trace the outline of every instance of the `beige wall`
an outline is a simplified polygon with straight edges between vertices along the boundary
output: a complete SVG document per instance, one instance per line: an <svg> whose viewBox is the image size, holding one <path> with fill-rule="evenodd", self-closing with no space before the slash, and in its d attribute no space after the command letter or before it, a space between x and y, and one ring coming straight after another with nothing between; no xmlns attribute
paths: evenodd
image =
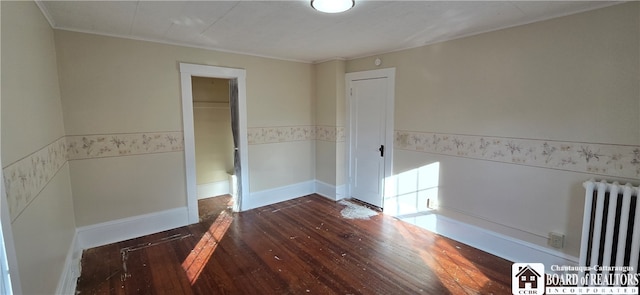
<svg viewBox="0 0 640 295"><path fill-rule="evenodd" d="M230 110L227 104L227 107L194 107L194 126L196 157L196 182L198 185L215 182L228 180L228 173L233 173L234 169L233 160L233 140L231 130L231 121Z"/></svg>
<svg viewBox="0 0 640 295"><path fill-rule="evenodd" d="M201 77L192 77L192 97L194 102L212 102L229 103L229 79L224 79Z"/></svg>
<svg viewBox="0 0 640 295"><path fill-rule="evenodd" d="M37 151L46 150L57 140L65 135L63 124L53 31L34 2L11 2L1 1L1 27L2 49L1 53L2 91L1 111L2 161L10 206L21 210L12 214L12 227L23 294L51 294L55 293L75 231L69 168L63 155L60 167L54 166L44 158L39 158ZM20 203L19 197L14 189L18 184L13 181L12 173L19 170L24 177L22 185L28 185L20 192L28 192L30 202L15 207L10 204ZM13 169L24 161L40 161L41 165L33 169L33 165L27 165L25 170ZM44 174L48 177L39 180ZM43 173L44 169L51 173Z"/></svg>
<svg viewBox="0 0 640 295"><path fill-rule="evenodd" d="M249 161L251 182L251 191L254 192L277 188L308 181L315 180L315 164L313 160L315 153L315 146L313 141L292 141L279 143L259 144L249 146Z"/></svg>
<svg viewBox="0 0 640 295"><path fill-rule="evenodd" d="M638 10L634 3L630 3L570 16L394 53L381 55L385 67L397 67L396 100L396 129L405 130L434 131L459 134L481 134L543 139L628 144L639 144L638 117L638 36L637 32ZM373 57L348 61L347 71L351 72L373 68ZM417 110L424 112L424 116L410 116Z"/></svg>
<svg viewBox="0 0 640 295"><path fill-rule="evenodd" d="M3 3L2 10L2 65L3 69L2 74L2 122L5 127L2 131L2 136L4 144L2 151L2 163L6 166L20 159L30 152L37 150L51 143L65 134L62 122L55 49L52 31L39 9L32 3ZM7 128L10 126L20 126L20 128Z"/></svg>
<svg viewBox="0 0 640 295"><path fill-rule="evenodd" d="M192 94L194 102L194 124L196 164L196 181L198 185L228 180L228 173L233 173L234 169L233 156L234 149L231 128L231 111L229 105L229 81L224 79L192 77Z"/></svg>
<svg viewBox="0 0 640 295"><path fill-rule="evenodd" d="M179 62L184 62L247 69L247 106L249 127L313 125L312 92L312 65L308 64L139 41L56 30L55 34L65 126L68 135L104 135L108 139L112 134L182 131ZM90 158L73 161L71 169L72 181L76 217L80 226L186 206L183 151L177 150L173 152L103 158ZM254 192L314 179L314 146L284 142L249 147L249 164L250 191ZM130 193L123 189L121 183L126 176L132 178L125 183L132 188ZM173 172L156 173L151 170L165 170ZM140 164L150 160L148 165Z"/></svg>
<svg viewBox="0 0 640 295"><path fill-rule="evenodd" d="M316 64L314 65L316 81L315 79L316 101L316 125L336 126L338 81L342 76L342 80L344 80L344 69L345 61L334 60Z"/></svg>
<svg viewBox="0 0 640 295"><path fill-rule="evenodd" d="M314 65L315 68L316 110L315 114L316 118L316 125L326 126L329 128L336 126L336 95L337 89L336 80L338 79L337 66L340 61L330 61ZM335 185L336 165L335 158L336 160L335 142L316 140L316 152L315 156L316 166L316 179L328 184Z"/></svg>
<svg viewBox="0 0 640 295"><path fill-rule="evenodd" d="M185 206L186 202L184 178L185 173L184 164L184 154L177 152L168 153L148 154L118 157L100 158L70 161L70 170L74 199L75 216L78 227L140 215L140 212L152 213Z"/></svg>
<svg viewBox="0 0 640 295"><path fill-rule="evenodd" d="M336 134L327 138L321 135L317 135L315 160L316 162L316 179L330 185L340 185L344 184L344 138L341 138L340 134L344 134L345 104L345 70L346 62L343 60L334 60L321 63L315 65L316 113L315 111L316 123L316 132L331 132Z"/></svg>
<svg viewBox="0 0 640 295"><path fill-rule="evenodd" d="M503 138L505 145L510 138L539 140L540 144L552 140L586 143L640 145L640 137L638 109L640 105L639 62L639 3L635 2L527 25L403 51L380 55L385 67L396 67L395 130L438 133L445 135L474 135ZM594 170L594 174L563 171L563 167L541 168L528 166L526 162L506 164L462 157L397 149L394 154L394 172L399 173L440 161L440 210L444 214L541 245L546 245L546 234L551 231L561 231L567 235L565 253L578 256L584 190L580 184L590 178L609 178L606 171ZM347 61L347 71L351 72L374 69L375 56ZM619 179L638 182L638 175L629 174ZM571 161L585 161L578 156Z"/></svg>

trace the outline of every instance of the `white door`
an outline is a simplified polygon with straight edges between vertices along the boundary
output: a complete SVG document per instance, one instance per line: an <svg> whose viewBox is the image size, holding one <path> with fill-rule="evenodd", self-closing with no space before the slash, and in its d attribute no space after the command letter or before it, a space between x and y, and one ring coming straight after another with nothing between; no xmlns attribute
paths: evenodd
<svg viewBox="0 0 640 295"><path fill-rule="evenodd" d="M349 138L350 144L350 179L351 197L382 208L383 204L384 178L390 168L390 161L385 161L391 157L388 152L391 151L389 140L389 119L389 95L394 92L389 77L374 77L362 79L352 79L348 81L348 85L350 120Z"/></svg>

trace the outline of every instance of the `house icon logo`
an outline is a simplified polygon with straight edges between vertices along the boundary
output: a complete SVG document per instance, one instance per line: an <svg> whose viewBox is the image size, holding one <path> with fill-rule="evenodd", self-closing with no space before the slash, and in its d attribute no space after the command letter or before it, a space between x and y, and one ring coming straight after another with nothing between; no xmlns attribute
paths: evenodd
<svg viewBox="0 0 640 295"><path fill-rule="evenodd" d="M536 294L540 295L544 294L545 287L544 280L544 265L541 263L514 263L512 266L512 294L516 295L519 294Z"/></svg>

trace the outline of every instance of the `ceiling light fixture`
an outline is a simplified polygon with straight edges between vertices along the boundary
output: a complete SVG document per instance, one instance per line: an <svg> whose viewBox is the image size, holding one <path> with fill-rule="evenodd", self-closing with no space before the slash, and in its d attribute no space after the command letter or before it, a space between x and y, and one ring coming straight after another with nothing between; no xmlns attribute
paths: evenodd
<svg viewBox="0 0 640 295"><path fill-rule="evenodd" d="M352 8L355 4L355 0L311 0L311 6L315 9L322 12L329 13L338 13L346 11Z"/></svg>

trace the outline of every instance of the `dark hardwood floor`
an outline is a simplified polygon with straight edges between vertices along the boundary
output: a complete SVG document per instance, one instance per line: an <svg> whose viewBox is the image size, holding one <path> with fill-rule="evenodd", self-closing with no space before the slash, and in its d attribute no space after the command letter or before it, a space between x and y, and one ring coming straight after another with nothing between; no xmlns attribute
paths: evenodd
<svg viewBox="0 0 640 295"><path fill-rule="evenodd" d="M382 214L363 220L343 218L340 212L345 206L316 195L305 197L240 213L232 213L228 208L229 197L216 197L200 203L202 219L201 223L135 239L86 250L82 258L82 271L77 287L78 294L511 294L511 262L505 260Z"/></svg>

